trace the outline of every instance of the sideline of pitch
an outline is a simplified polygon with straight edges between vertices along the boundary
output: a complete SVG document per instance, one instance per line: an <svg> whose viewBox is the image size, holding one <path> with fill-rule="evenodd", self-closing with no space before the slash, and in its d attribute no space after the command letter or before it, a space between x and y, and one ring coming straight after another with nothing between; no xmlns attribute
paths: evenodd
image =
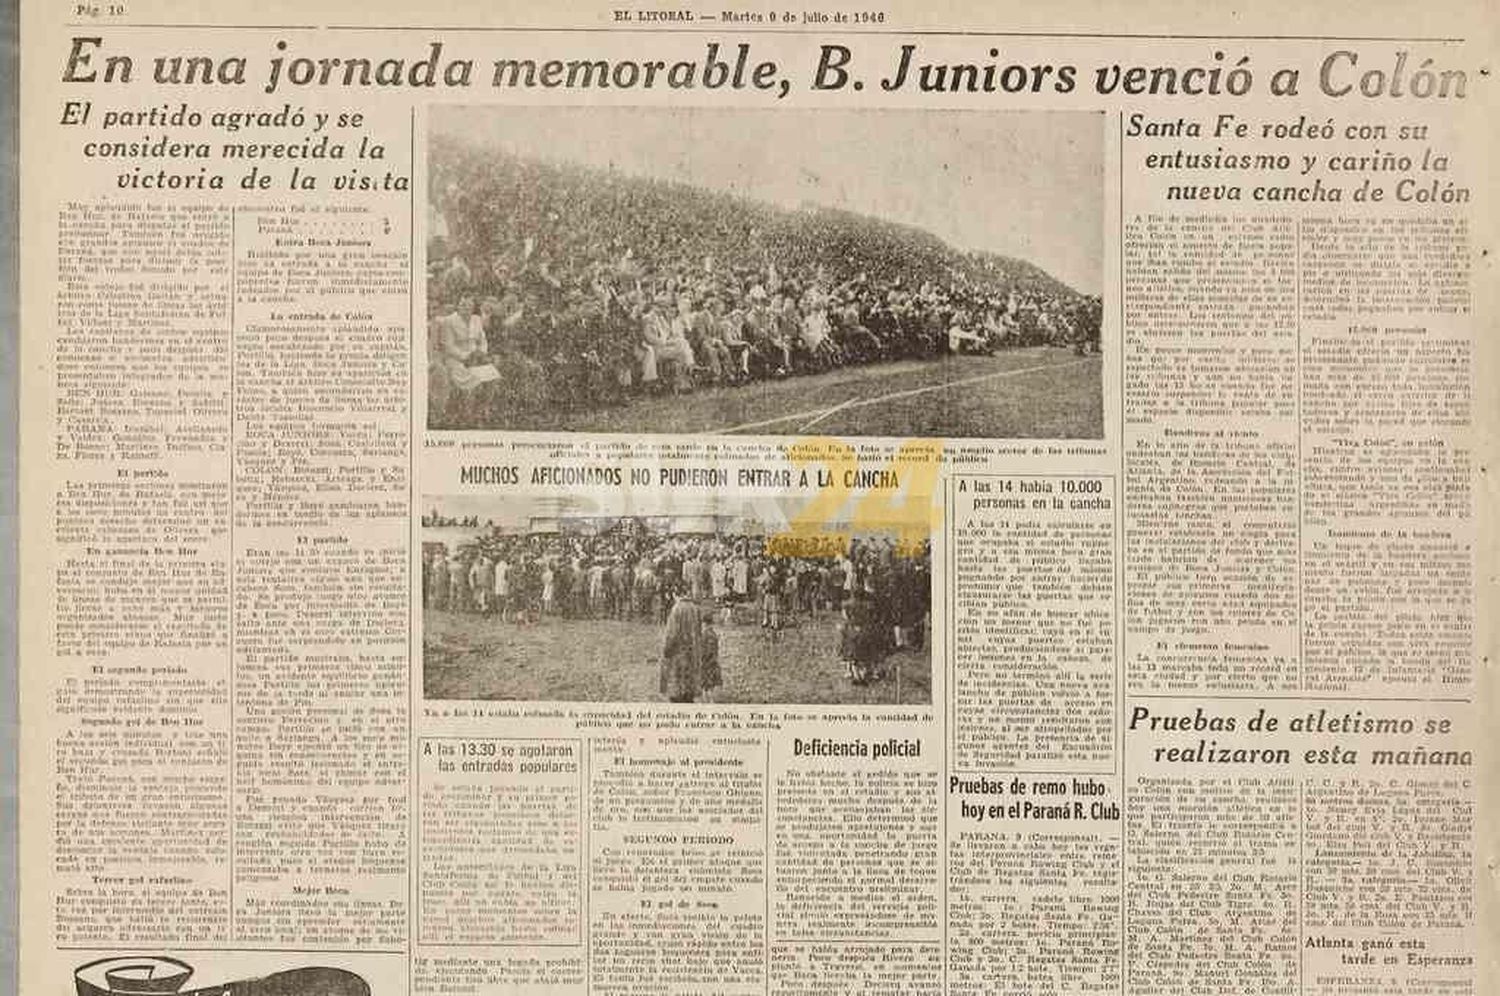
<svg viewBox="0 0 1500 996"><path fill-rule="evenodd" d="M703 430L700 435L731 434L804 418L803 430L836 413L918 395L981 382L1018 376L1045 370L1061 370L1103 359L1099 354L1059 363L1045 363L1018 369L1001 371L888 393L869 398L847 400L836 405L786 414L774 418L745 423L721 429Z"/></svg>

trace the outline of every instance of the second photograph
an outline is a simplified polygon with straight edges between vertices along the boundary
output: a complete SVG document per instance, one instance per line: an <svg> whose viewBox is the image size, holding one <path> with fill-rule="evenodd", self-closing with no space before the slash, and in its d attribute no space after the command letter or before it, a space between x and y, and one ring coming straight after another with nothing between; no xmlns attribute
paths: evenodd
<svg viewBox="0 0 1500 996"><path fill-rule="evenodd" d="M793 704L931 704L931 539L873 521L827 523L811 532L795 525L802 501L706 496L643 513L578 496L448 496L423 498L423 685L427 700L481 700Z"/></svg>

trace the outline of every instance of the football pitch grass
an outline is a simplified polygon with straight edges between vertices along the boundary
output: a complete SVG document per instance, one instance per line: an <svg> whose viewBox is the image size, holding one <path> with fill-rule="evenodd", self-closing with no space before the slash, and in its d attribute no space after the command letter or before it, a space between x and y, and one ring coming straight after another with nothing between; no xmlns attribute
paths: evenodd
<svg viewBox="0 0 1500 996"><path fill-rule="evenodd" d="M908 360L841 368L824 373L760 381L740 386L704 386L688 394L641 399L610 408L539 415L507 427L518 430L653 433L909 437L1098 439L1103 437L1102 355L1077 356L1068 348L1032 347L1008 350L993 356L961 356L927 360Z"/></svg>

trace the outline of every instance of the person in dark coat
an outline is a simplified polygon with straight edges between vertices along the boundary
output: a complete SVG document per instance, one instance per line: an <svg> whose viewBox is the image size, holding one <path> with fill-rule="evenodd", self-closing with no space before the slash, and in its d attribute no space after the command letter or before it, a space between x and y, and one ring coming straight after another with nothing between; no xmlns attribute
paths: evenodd
<svg viewBox="0 0 1500 996"><path fill-rule="evenodd" d="M920 648L924 641L924 624L928 606L930 579L919 563L910 558L902 558L897 561L894 593L896 618L895 623L895 640L897 648Z"/></svg>
<svg viewBox="0 0 1500 996"><path fill-rule="evenodd" d="M696 702L701 694L720 684L717 638L710 625L705 624L707 612L686 596L677 598L667 617L659 677L659 690L669 701L677 703Z"/></svg>
<svg viewBox="0 0 1500 996"><path fill-rule="evenodd" d="M840 656L844 660L849 678L853 684L864 685L877 676L885 653L886 643L881 622L869 592L858 586L843 607L844 618L840 642Z"/></svg>

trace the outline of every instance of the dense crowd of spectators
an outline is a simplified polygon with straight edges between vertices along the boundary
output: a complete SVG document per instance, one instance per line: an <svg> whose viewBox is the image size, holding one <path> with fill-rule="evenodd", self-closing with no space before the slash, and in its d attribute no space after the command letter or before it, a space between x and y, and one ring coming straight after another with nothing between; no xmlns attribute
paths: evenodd
<svg viewBox="0 0 1500 996"><path fill-rule="evenodd" d="M431 159L429 198L429 416L434 427L505 425L530 412L610 406L643 394L688 392L705 383L734 384L901 358L925 358L1043 344L1098 350L1102 301L1072 291L1033 266L989 254L956 252L928 232L835 209L789 210L722 192L580 166L543 163L440 140Z"/></svg>
<svg viewBox="0 0 1500 996"><path fill-rule="evenodd" d="M674 604L683 598L732 616L736 606L744 606L763 627L776 631L805 618L837 614L846 626L841 652L849 660L877 660L893 648L922 646L930 601L930 545L910 551L884 538L852 538L845 550L825 556L790 556L768 551L764 538L723 534L712 537L676 537L639 529L616 529L589 537L560 534L507 535L493 529L461 544L428 543L423 558L423 599L428 611L471 614L527 626L548 617L665 623Z"/></svg>

